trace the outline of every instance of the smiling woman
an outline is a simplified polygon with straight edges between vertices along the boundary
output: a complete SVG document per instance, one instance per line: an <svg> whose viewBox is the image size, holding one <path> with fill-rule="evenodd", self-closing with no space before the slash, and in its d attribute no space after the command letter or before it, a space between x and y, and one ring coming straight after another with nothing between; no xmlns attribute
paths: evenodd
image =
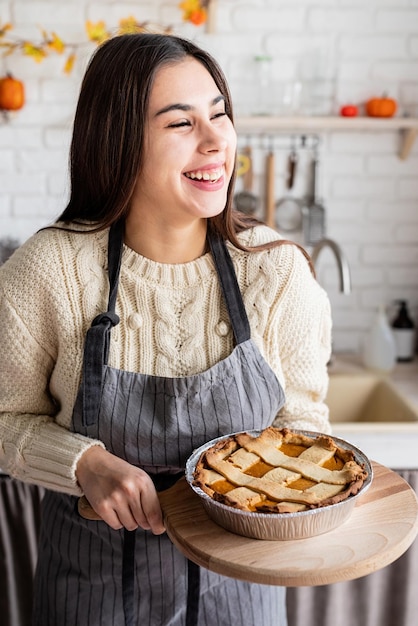
<svg viewBox="0 0 418 626"><path fill-rule="evenodd" d="M236 139L228 84L217 62L194 43L174 36L144 34L115 37L102 45L92 57L83 80L74 121L70 158L71 193L68 205L56 223L33 236L0 268L0 342L3 352L0 386L0 466L15 478L45 488L32 626L121 626L193 626L286 626L285 589L226 578L192 564L166 536L158 494L182 477L192 451L212 439L238 431L276 426L329 432L328 410L325 404L331 323L328 298L313 276L306 253L258 221L232 209L236 158ZM75 504L84 494L103 523L79 518Z"/></svg>

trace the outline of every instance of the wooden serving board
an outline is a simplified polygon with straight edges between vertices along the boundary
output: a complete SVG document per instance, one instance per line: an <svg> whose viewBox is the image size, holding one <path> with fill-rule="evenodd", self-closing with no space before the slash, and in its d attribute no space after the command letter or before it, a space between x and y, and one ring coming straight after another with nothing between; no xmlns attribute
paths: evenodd
<svg viewBox="0 0 418 626"><path fill-rule="evenodd" d="M369 574L390 564L405 552L418 534L418 501L414 491L405 480L393 471L377 463L373 463L374 476L372 484L355 506L351 515L341 526L329 532L312 538L284 541L268 541L246 538L224 530L209 518L199 498L183 478L171 489L159 494L168 535L177 548L192 561L212 571L234 578L263 584L287 586L309 586L329 584L357 578Z"/></svg>

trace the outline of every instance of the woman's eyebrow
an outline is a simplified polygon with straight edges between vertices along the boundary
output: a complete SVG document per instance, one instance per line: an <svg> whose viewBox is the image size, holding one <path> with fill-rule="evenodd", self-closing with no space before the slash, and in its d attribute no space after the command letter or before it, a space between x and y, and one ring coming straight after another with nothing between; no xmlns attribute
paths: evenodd
<svg viewBox="0 0 418 626"><path fill-rule="evenodd" d="M194 110L192 109L196 108L191 105L180 103L175 103L166 106L156 112L155 117L174 110L187 111ZM210 106L214 106L220 102L225 101L225 97L223 95L219 95L210 102Z"/></svg>

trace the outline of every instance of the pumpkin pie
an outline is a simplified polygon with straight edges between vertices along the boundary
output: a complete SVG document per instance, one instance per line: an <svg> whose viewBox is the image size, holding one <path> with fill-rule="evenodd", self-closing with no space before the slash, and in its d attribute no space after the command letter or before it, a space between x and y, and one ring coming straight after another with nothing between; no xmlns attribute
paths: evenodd
<svg viewBox="0 0 418 626"><path fill-rule="evenodd" d="M341 446L331 436L269 427L258 434L238 433L218 442L203 452L196 465L194 476L194 485L199 487L214 500L241 510L269 513L292 513L325 506L342 501L359 492L368 475L367 470L356 461L354 452Z"/></svg>

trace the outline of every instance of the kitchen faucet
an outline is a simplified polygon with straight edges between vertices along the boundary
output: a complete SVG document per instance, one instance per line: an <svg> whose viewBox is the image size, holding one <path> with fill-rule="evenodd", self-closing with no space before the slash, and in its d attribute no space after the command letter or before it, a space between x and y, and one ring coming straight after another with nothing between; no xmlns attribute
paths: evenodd
<svg viewBox="0 0 418 626"><path fill-rule="evenodd" d="M320 253L323 248L328 247L333 253L337 263L340 285L340 292L348 295L351 291L351 277L348 262L343 252L338 244L334 240L327 238L323 238L315 244L311 254L311 260L314 267Z"/></svg>

